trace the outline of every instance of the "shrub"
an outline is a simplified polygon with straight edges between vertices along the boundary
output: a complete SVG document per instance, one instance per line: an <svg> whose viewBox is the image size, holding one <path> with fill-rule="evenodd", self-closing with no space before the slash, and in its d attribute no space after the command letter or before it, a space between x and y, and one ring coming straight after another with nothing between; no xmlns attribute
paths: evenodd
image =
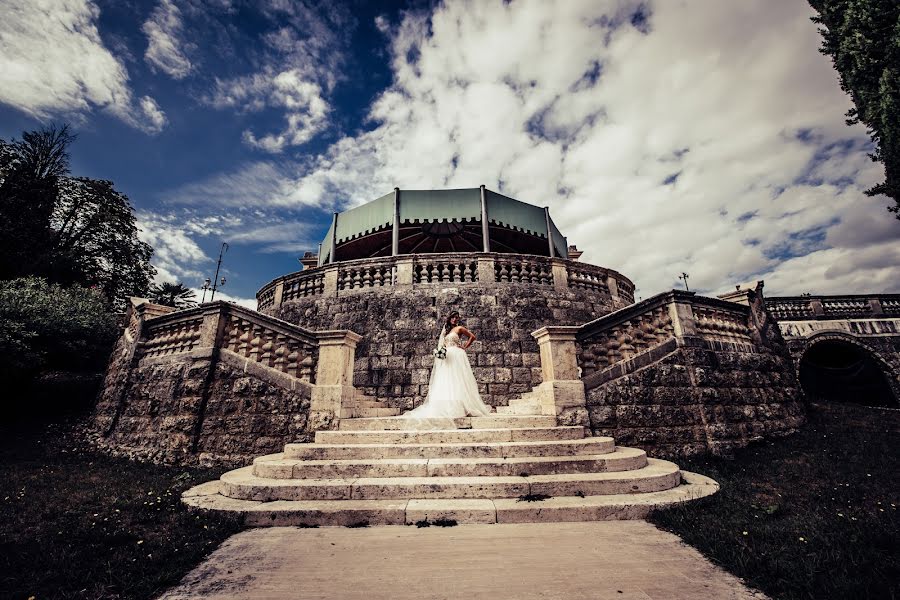
<svg viewBox="0 0 900 600"><path fill-rule="evenodd" d="M116 319L107 302L99 292L78 286L62 287L36 277L0 281L0 381L27 381L43 371L54 370L81 372L101 369L108 356L117 333Z"/></svg>

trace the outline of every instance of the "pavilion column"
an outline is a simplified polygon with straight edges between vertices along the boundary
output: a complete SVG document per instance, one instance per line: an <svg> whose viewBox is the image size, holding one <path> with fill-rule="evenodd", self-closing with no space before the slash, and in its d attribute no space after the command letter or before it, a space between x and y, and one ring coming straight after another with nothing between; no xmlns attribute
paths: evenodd
<svg viewBox="0 0 900 600"><path fill-rule="evenodd" d="M338 213L334 211L333 215L332 232L331 249L329 262L332 263L336 262L337 231Z"/></svg>
<svg viewBox="0 0 900 600"><path fill-rule="evenodd" d="M483 248L483 252L487 253L490 252L489 228L488 219L487 202L485 185L481 185L480 188L481 212Z"/></svg>
<svg viewBox="0 0 900 600"><path fill-rule="evenodd" d="M400 216L400 189L395 186L394 191L393 222L392 235L392 256L397 256L399 253L399 238Z"/></svg>
<svg viewBox="0 0 900 600"><path fill-rule="evenodd" d="M553 259L556 255L552 237L551 223L549 213L549 207L544 206L545 215L545 219L549 249L549 256Z"/></svg>

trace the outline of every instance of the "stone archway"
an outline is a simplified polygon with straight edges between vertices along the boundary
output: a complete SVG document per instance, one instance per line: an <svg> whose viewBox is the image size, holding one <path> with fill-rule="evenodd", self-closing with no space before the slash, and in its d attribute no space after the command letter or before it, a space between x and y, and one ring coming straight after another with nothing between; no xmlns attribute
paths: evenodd
<svg viewBox="0 0 900 600"><path fill-rule="evenodd" d="M892 372L891 367L880 358L878 353L851 335L835 332L816 334L807 339L807 345L798 362L798 380L810 401L829 402L849 402L868 406L899 407L897 379Z"/></svg>

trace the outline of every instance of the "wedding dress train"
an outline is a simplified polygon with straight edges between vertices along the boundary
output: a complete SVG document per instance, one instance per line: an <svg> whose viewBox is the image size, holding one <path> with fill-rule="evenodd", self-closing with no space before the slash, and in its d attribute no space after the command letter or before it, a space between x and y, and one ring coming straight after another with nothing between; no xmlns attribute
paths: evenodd
<svg viewBox="0 0 900 600"><path fill-rule="evenodd" d="M490 407L481 400L477 383L466 353L460 346L460 339L458 333L452 332L444 336L446 355L444 359L435 358L429 382L428 394L423 404L416 408L400 416L406 418L453 418L469 416L483 416L490 413Z"/></svg>

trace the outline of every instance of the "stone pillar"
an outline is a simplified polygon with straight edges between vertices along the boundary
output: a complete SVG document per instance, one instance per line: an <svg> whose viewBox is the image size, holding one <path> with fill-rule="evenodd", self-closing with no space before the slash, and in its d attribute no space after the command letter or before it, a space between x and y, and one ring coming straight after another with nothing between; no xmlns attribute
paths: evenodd
<svg viewBox="0 0 900 600"><path fill-rule="evenodd" d="M824 308L821 299L815 298L814 299L810 299L809 303L810 309L815 317L821 317L825 315Z"/></svg>
<svg viewBox="0 0 900 600"><path fill-rule="evenodd" d="M207 306L203 313L203 321L200 330L200 337L197 348L214 348L218 346L223 332L225 321L224 315L226 308L225 303L217 302Z"/></svg>
<svg viewBox="0 0 900 600"><path fill-rule="evenodd" d="M482 184L480 187L481 213L482 229L483 252L487 253L491 251L490 249L489 228L486 192L486 187Z"/></svg>
<svg viewBox="0 0 900 600"><path fill-rule="evenodd" d="M607 286L611 296L614 301L619 300L618 287L618 283L614 276L608 274L606 280Z"/></svg>
<svg viewBox="0 0 900 600"><path fill-rule="evenodd" d="M881 303L880 298L875 297L867 299L871 309L871 315L884 315L884 311Z"/></svg>
<svg viewBox="0 0 900 600"><path fill-rule="evenodd" d="M273 308L277 309L282 305L283 299L284 280L279 280L276 284L274 291L273 302Z"/></svg>
<svg viewBox="0 0 900 600"><path fill-rule="evenodd" d="M392 237L392 256L397 256L399 253L399 238L400 216L400 191L398 187L394 187L394 194L393 216Z"/></svg>
<svg viewBox="0 0 900 600"><path fill-rule="evenodd" d="M696 324L690 301L690 297L694 296L693 292L680 292L675 295L668 307L674 330L675 337L678 338L697 335Z"/></svg>
<svg viewBox="0 0 900 600"><path fill-rule="evenodd" d="M551 259L551 264L554 288L562 290L568 289L568 272L565 263L560 259Z"/></svg>
<svg viewBox="0 0 900 600"><path fill-rule="evenodd" d="M588 426L589 422L586 407L586 397L584 385L580 377L577 362L576 334L580 328L576 326L547 326L531 333L539 344L543 381L535 390L535 395L540 401L542 414L556 416L558 424Z"/></svg>
<svg viewBox="0 0 900 600"><path fill-rule="evenodd" d="M359 334L346 330L316 332L319 348L315 383L312 390L310 408L310 431L334 428L339 421L342 402L351 399L356 395L353 385L353 371L356 345L361 338Z"/></svg>
<svg viewBox="0 0 900 600"><path fill-rule="evenodd" d="M333 296L337 295L338 273L338 267L330 264L323 273L323 296Z"/></svg>
<svg viewBox="0 0 900 600"><path fill-rule="evenodd" d="M478 282L482 284L492 284L496 282L495 267L495 261L493 256L479 256L477 260L477 268Z"/></svg>
<svg viewBox="0 0 900 600"><path fill-rule="evenodd" d="M396 272L396 285L412 285L413 283L414 258L411 256L405 256L398 259L395 264Z"/></svg>
<svg viewBox="0 0 900 600"><path fill-rule="evenodd" d="M544 207L545 216L545 220L547 232L547 236L549 248L549 256L553 259L556 255L552 237L551 222L549 214L549 207Z"/></svg>

